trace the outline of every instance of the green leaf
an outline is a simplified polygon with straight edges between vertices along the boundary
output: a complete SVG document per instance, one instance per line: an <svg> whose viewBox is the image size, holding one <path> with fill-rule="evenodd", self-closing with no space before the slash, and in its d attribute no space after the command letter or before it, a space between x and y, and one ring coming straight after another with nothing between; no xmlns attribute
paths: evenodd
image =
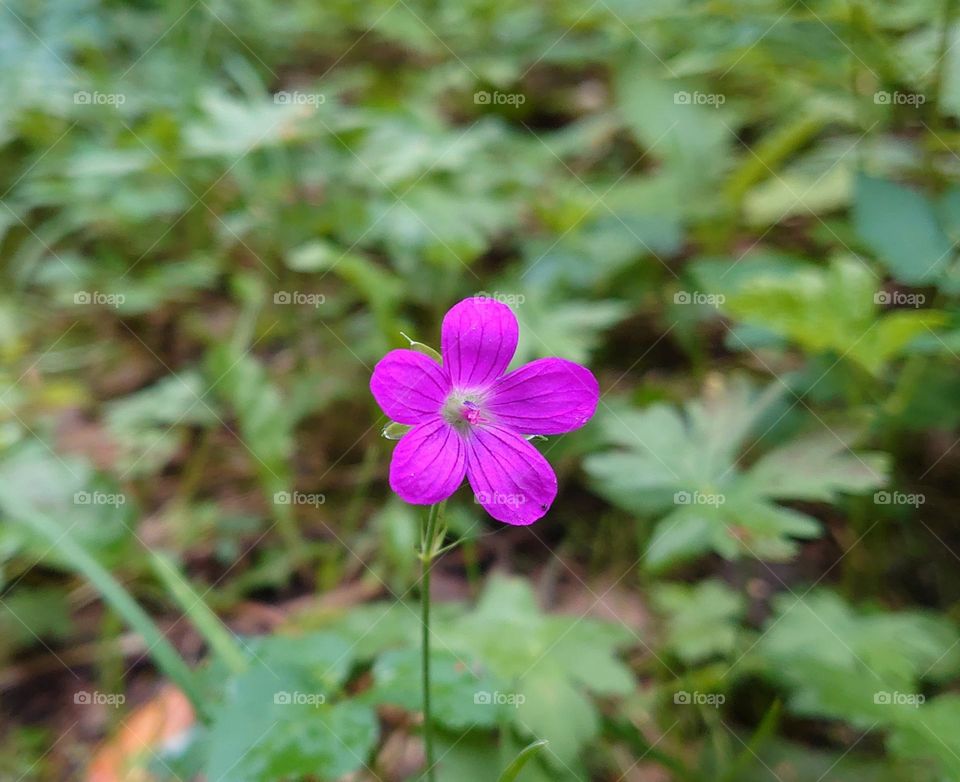
<svg viewBox="0 0 960 782"><path fill-rule="evenodd" d="M240 441L257 475L262 492L271 504L278 528L293 556L305 556L304 547L288 492L294 480L291 462L294 446L294 429L300 412L292 408L279 387L271 380L266 367L252 354L231 343L221 343L211 349L208 355L208 370L212 377L211 384L233 409L239 423Z"/></svg>
<svg viewBox="0 0 960 782"><path fill-rule="evenodd" d="M419 614L417 605L398 602L378 602L355 606L338 617L320 616L314 621L308 616L303 619L308 625L319 626L348 640L357 659L368 661L386 650L405 647L416 647L418 643ZM436 606L433 613L442 614L442 606Z"/></svg>
<svg viewBox="0 0 960 782"><path fill-rule="evenodd" d="M792 691L791 708L802 714L844 719L866 726L876 722L893 723L916 707L906 703L898 703L893 693L918 694L921 678L942 678L960 671L960 654L957 631L948 621L919 612L871 613L857 611L832 592L819 590L801 597L786 594L775 601L776 615L772 617L757 646L757 661L767 674L788 683ZM891 695L884 703L884 693Z"/></svg>
<svg viewBox="0 0 960 782"><path fill-rule="evenodd" d="M807 351L815 354L828 352L856 362L870 373L879 374L892 359L902 355L913 340L946 322L943 313L927 310L899 310L884 314L878 309L883 293L877 288L880 280L860 259L841 257L833 260L826 269L810 265L786 274L762 275L746 280L738 287L723 291L725 311L745 323L767 329L798 344Z"/></svg>
<svg viewBox="0 0 960 782"><path fill-rule="evenodd" d="M387 269L377 264L363 254L338 247L326 240L314 240L290 250L285 259L287 265L294 270L304 272L322 272L320 279L328 273L336 275L353 288L359 297L368 304L375 316L381 332L385 336L395 331L395 312L403 296L404 287L401 280Z"/></svg>
<svg viewBox="0 0 960 782"><path fill-rule="evenodd" d="M668 515L659 521L646 544L644 559L645 565L656 572L679 562L687 561L708 553L712 550L729 551L731 545L721 537L718 539L717 523L704 514L685 509Z"/></svg>
<svg viewBox="0 0 960 782"><path fill-rule="evenodd" d="M656 63L647 58L631 57L618 64L615 85L619 109L636 138L654 158L661 159L677 174L682 185L681 197L685 199L706 195L711 185L720 179L731 157L729 148L733 138L730 113L724 108L683 99L697 92L713 95L710 91L691 83L663 78Z"/></svg>
<svg viewBox="0 0 960 782"><path fill-rule="evenodd" d="M384 578L395 592L402 593L416 581L417 567L419 563L418 551L420 519L412 507L396 498L392 498L372 520L380 538L380 555L375 566L379 577Z"/></svg>
<svg viewBox="0 0 960 782"><path fill-rule="evenodd" d="M275 672L283 670L326 692L336 691L345 684L355 661L355 649L348 639L337 633L327 632L316 632L298 636L273 635L251 640L248 646L255 660Z"/></svg>
<svg viewBox="0 0 960 782"><path fill-rule="evenodd" d="M854 136L836 138L817 145L808 152L799 156L774 174L764 166L762 173L769 177L748 191L743 201L746 221L753 226L772 226L797 216L805 218L838 210L846 206L853 197L856 159L848 153L857 140ZM810 128L823 121L824 113L819 105L815 111L821 116L812 118ZM757 157L750 155L747 163L757 163Z"/></svg>
<svg viewBox="0 0 960 782"><path fill-rule="evenodd" d="M488 782L491 775L491 769L495 769L501 761L499 752L494 742L480 732L457 732L457 734L446 734L439 730L436 738L437 756L443 759L437 764L436 774L440 782Z"/></svg>
<svg viewBox="0 0 960 782"><path fill-rule="evenodd" d="M882 484L888 468L889 457L881 453L858 454L852 450L857 437L854 431L841 428L832 428L828 430L802 436L762 456L750 469L746 479L758 496L774 498L828 502L836 501L842 493L863 494Z"/></svg>
<svg viewBox="0 0 960 782"><path fill-rule="evenodd" d="M338 779L365 767L377 741L379 727L376 715L372 710L355 701L343 701L332 706L292 713L284 712L282 719L253 750L250 765L256 767L259 759L264 759L263 775L253 778L267 782L282 778L316 775L328 779ZM230 778L237 772L235 766Z"/></svg>
<svg viewBox="0 0 960 782"><path fill-rule="evenodd" d="M551 616L546 619L542 632L543 639L548 644L550 659L568 675L571 680L591 692L601 696L626 696L633 692L636 686L635 676L630 669L612 654L612 650L628 645L638 640L636 636L624 626L587 618L572 623L569 617Z"/></svg>
<svg viewBox="0 0 960 782"><path fill-rule="evenodd" d="M854 225L861 238L897 280L909 285L924 285L936 280L945 270L953 255L953 244L939 224L933 203L920 192L893 182L860 174L856 179L853 215Z"/></svg>
<svg viewBox="0 0 960 782"><path fill-rule="evenodd" d="M695 585L677 584L664 584L657 586L653 594L653 602L658 611L664 615L666 624L666 641L668 646L686 665L696 665L718 655L727 655L733 650L740 622L746 609L745 599L718 580L706 580Z"/></svg>
<svg viewBox="0 0 960 782"><path fill-rule="evenodd" d="M288 143L308 133L310 116L316 108L291 103L283 104L272 100L246 101L238 100L218 89L208 89L201 98L203 118L188 123L183 130L187 154L191 156L225 156L233 158L248 154L251 150Z"/></svg>
<svg viewBox="0 0 960 782"><path fill-rule="evenodd" d="M269 638L253 646L254 664L244 673L229 680L225 686L222 700L215 709L209 736L210 753L204 773L211 779L230 779L236 782L272 782L279 778L317 775L326 779L335 779L364 767L375 745L379 730L375 713L371 707L355 700L338 700L340 689L351 666L350 644L334 634L316 634L300 638Z"/></svg>
<svg viewBox="0 0 960 782"><path fill-rule="evenodd" d="M169 463L185 445L191 426L210 426L216 422L212 395L205 396L206 391L201 374L195 370L186 370L174 376L163 378L154 384L106 405L105 409L107 428L119 447L118 466L125 474L151 475Z"/></svg>
<svg viewBox="0 0 960 782"><path fill-rule="evenodd" d="M505 759L522 750L524 746L516 742L510 732L502 733L497 740L501 746L480 732L469 732L455 735L438 732L437 741L437 755L442 758L437 770L438 779L442 782L491 782L496 769L504 765ZM542 754L523 767L517 782L577 782L583 778L569 769L546 768Z"/></svg>
<svg viewBox="0 0 960 782"><path fill-rule="evenodd" d="M431 704L435 721L451 729L466 729L474 727L494 728L500 721L502 711L507 705L494 702L493 695L503 689L490 675L476 672L456 655L447 651L437 651L431 655ZM422 711L422 697L420 671L421 659L420 649L406 649L387 652L377 660L372 670L374 685L363 697L363 701L376 704L387 703L397 705L414 712Z"/></svg>
<svg viewBox="0 0 960 782"><path fill-rule="evenodd" d="M565 284L587 292L629 266L639 280L642 271L631 265L641 258L669 256L679 251L683 243L682 219L683 207L674 178L652 175L610 182L604 181L585 184L570 195L563 193L550 195L549 201L540 207L541 217L555 229L547 235L533 234L524 242L525 269L522 276L531 292ZM651 273L663 268L658 261L649 265ZM603 196L602 203L596 199L601 192Z"/></svg>
<svg viewBox="0 0 960 782"><path fill-rule="evenodd" d="M279 388L270 378L266 367L250 354L234 349L228 344L221 344L210 352L208 361L210 374L218 392L231 404L240 422L241 433L252 452L251 458L258 469L272 475L287 476L290 472L287 462L293 450L293 429L295 422Z"/></svg>
<svg viewBox="0 0 960 782"><path fill-rule="evenodd" d="M43 486L29 485L29 492L24 492L25 484L12 484L0 479L0 508L8 519L14 520L43 542L47 548L41 557L48 556L56 549L58 559L90 581L116 613L136 632L143 636L158 667L184 692L201 718L206 719L209 713L206 702L200 697L195 675L144 610L80 540L74 539L73 526L62 526L70 516L64 509L48 504L49 497L42 494Z"/></svg>
<svg viewBox="0 0 960 782"><path fill-rule="evenodd" d="M506 715L526 736L550 740L548 756L571 765L597 730L597 715L587 693L602 695L627 694L636 686L631 672L617 657L616 650L631 643L635 636L623 627L591 619L545 615L539 609L530 586L521 579L495 577L490 579L475 609L436 627L442 643L464 661L476 661L502 683L499 698L504 704Z"/></svg>
<svg viewBox="0 0 960 782"><path fill-rule="evenodd" d="M333 243L325 240L314 240L303 245L295 247L288 251L284 259L287 266L294 271L306 273L310 272L327 271L337 263L342 254Z"/></svg>
<svg viewBox="0 0 960 782"><path fill-rule="evenodd" d="M927 702L923 692L931 682L953 678L960 669L957 628L943 618L919 612L858 611L830 591L820 590L798 597L786 594L775 601L775 610L746 667L783 682L791 691L789 707L802 716L843 720L862 730L889 730L888 748L895 757L936 763L950 779L960 767L956 759L955 723L958 717L958 699L950 693Z"/></svg>
<svg viewBox="0 0 960 782"><path fill-rule="evenodd" d="M758 444L747 441L780 401L783 385L776 381L760 393L741 377L727 381L713 380L700 400L689 401L683 412L661 403L639 411L612 408L599 416L607 440L615 449L593 454L585 460L585 468L599 492L628 511L660 518L647 545L645 560L649 568L660 569L711 550L727 558L747 555L763 559L784 560L796 553L795 539L819 535L819 524L809 516L777 503L790 500L836 501L841 493L863 493L883 484L888 462L880 455L853 452L854 433L834 430L803 435L760 458L750 469L740 465L741 454L748 451L755 459Z"/></svg>
<svg viewBox="0 0 960 782"><path fill-rule="evenodd" d="M521 362L544 356L558 356L581 363L588 362L590 354L600 341L603 332L621 320L628 313L625 303L612 300L547 302L531 294L515 311L520 324L520 340L514 361Z"/></svg>
<svg viewBox="0 0 960 782"><path fill-rule="evenodd" d="M549 740L550 745L543 754L545 760L562 768L576 765L580 749L597 736L599 729L599 720L595 709L588 699L576 688L562 679L557 679L549 669L537 669L524 679L523 690L524 700L518 707L514 722L527 736Z"/></svg>
<svg viewBox="0 0 960 782"><path fill-rule="evenodd" d="M897 757L928 762L934 761L948 780L960 778L960 738L957 733L956 727L960 718L960 695L947 694L933 699L917 708L902 713L887 742L889 752Z"/></svg>
<svg viewBox="0 0 960 782"><path fill-rule="evenodd" d="M99 559L108 563L121 561L128 553L128 547L138 515L134 496L125 492L107 476L95 472L89 463L78 457L57 455L36 438L7 453L0 465L0 482L16 492L23 506L44 514L81 546ZM17 526L17 532L21 545L30 546L34 556L62 567L72 567L72 563L57 546L50 548L49 541L33 539L28 527Z"/></svg>

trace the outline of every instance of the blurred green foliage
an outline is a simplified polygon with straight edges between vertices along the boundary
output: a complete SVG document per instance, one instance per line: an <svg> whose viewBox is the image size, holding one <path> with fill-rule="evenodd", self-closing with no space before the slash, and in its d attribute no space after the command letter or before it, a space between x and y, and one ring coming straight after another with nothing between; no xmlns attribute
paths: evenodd
<svg viewBox="0 0 960 782"><path fill-rule="evenodd" d="M3 710L0 767L10 778L79 779L92 737L58 738L67 689L135 690L144 654L167 676L179 676L156 644L117 663L119 620L144 631L123 596L137 598L184 649L208 649L195 674L205 719L181 746L151 763L155 778L334 779L358 770L397 779L397 743L417 733L415 574L417 511L389 497L383 480L390 447L366 385L382 352L413 339L436 346L441 316L455 300L478 292L510 303L522 324L518 361L554 354L592 366L604 392L595 423L541 446L559 471L562 495L545 520L527 532L499 528L462 497L450 505L451 534L464 542L441 566L476 599L437 606L436 693L442 779L489 781L533 738L551 739L518 780L615 780L654 764L674 779L953 779L960 775L955 528L960 324L960 29L954 0L825 0L525 2L510 0L329 2L6 0L0 9L0 226L5 286L0 291L0 685L14 696ZM358 586L388 599L290 617L284 632L253 638L244 614L252 603L285 603L312 592L335 597ZM544 610L557 592L581 595L565 615ZM529 581L487 575L494 563L530 575ZM67 684L44 684L48 664ZM239 633L225 634L204 603ZM636 612L608 605L625 594Z"/></svg>

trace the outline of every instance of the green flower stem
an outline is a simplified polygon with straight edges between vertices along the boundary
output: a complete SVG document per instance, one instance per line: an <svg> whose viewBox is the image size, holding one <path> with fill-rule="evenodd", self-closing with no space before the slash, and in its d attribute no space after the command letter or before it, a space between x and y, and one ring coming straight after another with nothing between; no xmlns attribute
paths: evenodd
<svg viewBox="0 0 960 782"><path fill-rule="evenodd" d="M433 732L430 695L430 573L433 561L439 553L445 536L445 528L443 519L446 501L430 506L421 536L421 580L420 584L422 639L422 664L421 668L423 701L423 731L426 761L426 769L424 775L425 782L435 782L433 742Z"/></svg>

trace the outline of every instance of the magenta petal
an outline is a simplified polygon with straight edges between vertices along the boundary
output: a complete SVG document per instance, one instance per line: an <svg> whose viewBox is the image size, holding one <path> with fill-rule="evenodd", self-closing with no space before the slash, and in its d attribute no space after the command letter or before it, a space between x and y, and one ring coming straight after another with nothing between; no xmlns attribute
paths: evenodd
<svg viewBox="0 0 960 782"><path fill-rule="evenodd" d="M377 363L370 381L371 392L386 415L395 421L406 424L420 423L438 415L441 407L450 390L450 382L443 368L433 360L424 354L405 349L392 351Z"/></svg>
<svg viewBox="0 0 960 782"><path fill-rule="evenodd" d="M476 500L495 519L513 525L529 525L545 515L557 494L557 479L547 460L525 439L511 430L496 426L489 426L474 429L468 442L467 475Z"/></svg>
<svg viewBox="0 0 960 782"><path fill-rule="evenodd" d="M393 491L405 501L414 504L434 504L452 495L463 481L466 467L466 448L464 440L450 425L439 418L417 425L400 439L394 451L390 467L390 485Z"/></svg>
<svg viewBox="0 0 960 782"><path fill-rule="evenodd" d="M549 435L565 433L583 426L594 414L599 400L599 385L591 371L580 365L560 358L544 358L529 363L501 377L491 388L489 398L485 405L487 411L500 423L523 433Z"/></svg>
<svg viewBox="0 0 960 782"><path fill-rule="evenodd" d="M481 388L488 385L505 371L515 352L518 340L518 325L516 317L507 305L488 298L468 298L458 303L447 312L442 325L441 346L444 366L454 386L460 388Z"/></svg>

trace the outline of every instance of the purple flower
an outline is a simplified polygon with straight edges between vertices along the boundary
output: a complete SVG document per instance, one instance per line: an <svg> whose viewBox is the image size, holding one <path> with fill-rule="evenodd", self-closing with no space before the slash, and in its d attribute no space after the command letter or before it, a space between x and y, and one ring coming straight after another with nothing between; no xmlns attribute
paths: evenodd
<svg viewBox="0 0 960 782"><path fill-rule="evenodd" d="M394 421L414 426L397 442L390 468L390 488L404 500L414 504L435 504L452 495L467 476L477 501L496 519L514 525L529 525L545 515L557 493L557 480L551 466L524 436L561 434L581 427L593 416L599 399L599 386L593 374L581 365L559 358L539 359L506 373L518 342L518 322L508 306L487 298L468 298L455 305L444 317L441 338L442 365L420 352L406 349L390 351L375 367L370 385L372 394L385 413Z"/></svg>

